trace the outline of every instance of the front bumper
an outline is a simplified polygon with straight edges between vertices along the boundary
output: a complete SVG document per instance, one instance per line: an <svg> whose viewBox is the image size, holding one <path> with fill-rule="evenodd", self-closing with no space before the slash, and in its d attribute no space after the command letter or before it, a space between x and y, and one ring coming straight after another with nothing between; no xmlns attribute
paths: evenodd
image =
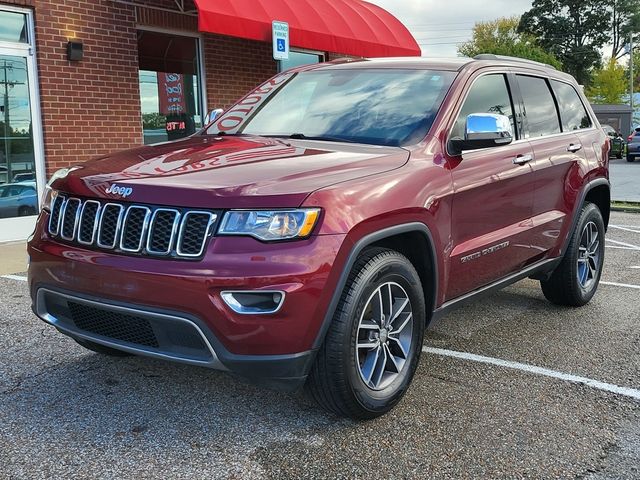
<svg viewBox="0 0 640 480"><path fill-rule="evenodd" d="M213 238L202 261L185 261L126 256L84 249L51 241L42 227L47 218L43 214L28 248L30 257L29 280L34 310L38 316L68 335L138 354L152 356L230 371L259 383L292 388L304 382L314 357L313 349L340 272L334 271L333 264L344 242L343 235L319 236L296 242L265 244L250 238ZM132 316L138 318L160 337L166 336L167 324L184 326L183 334L191 338L186 348L171 342L156 346L125 341L97 328L80 329L70 314L68 300L74 304L73 308L97 308L106 315L114 312L125 316L117 321L127 321ZM265 290L286 292L286 300L278 312L270 315L244 315L234 312L220 297L221 292L230 290Z"/></svg>

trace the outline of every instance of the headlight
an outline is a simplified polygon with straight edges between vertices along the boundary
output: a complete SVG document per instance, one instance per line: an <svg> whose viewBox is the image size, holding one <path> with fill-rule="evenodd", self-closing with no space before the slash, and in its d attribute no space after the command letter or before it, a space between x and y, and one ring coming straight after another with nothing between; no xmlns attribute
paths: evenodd
<svg viewBox="0 0 640 480"><path fill-rule="evenodd" d="M64 168L56 171L52 176L45 186L43 196L41 200L41 205L44 210L50 211L53 201L58 194L52 188L52 184L57 180L61 179L66 178L69 173L79 167L72 167L70 168Z"/></svg>
<svg viewBox="0 0 640 480"><path fill-rule="evenodd" d="M297 209L293 210L253 211L231 211L226 213L218 231L220 235L240 235L251 236L264 241L282 240L308 237L316 224L320 214L320 209Z"/></svg>

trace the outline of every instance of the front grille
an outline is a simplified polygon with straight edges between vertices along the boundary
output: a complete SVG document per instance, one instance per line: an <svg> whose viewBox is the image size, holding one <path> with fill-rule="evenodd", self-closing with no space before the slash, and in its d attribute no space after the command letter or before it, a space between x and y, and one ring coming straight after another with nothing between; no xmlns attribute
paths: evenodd
<svg viewBox="0 0 640 480"><path fill-rule="evenodd" d="M146 319L127 314L100 309L86 305L69 301L67 303L71 316L72 321L78 329L94 334L128 343L146 346L147 347L158 348L159 344L149 321Z"/></svg>
<svg viewBox="0 0 640 480"><path fill-rule="evenodd" d="M94 200L84 200L59 194L52 204L48 230L52 237L71 243L78 243L85 246L114 251L119 253L165 257L199 258L203 253L218 216L214 212L108 202L104 203Z"/></svg>

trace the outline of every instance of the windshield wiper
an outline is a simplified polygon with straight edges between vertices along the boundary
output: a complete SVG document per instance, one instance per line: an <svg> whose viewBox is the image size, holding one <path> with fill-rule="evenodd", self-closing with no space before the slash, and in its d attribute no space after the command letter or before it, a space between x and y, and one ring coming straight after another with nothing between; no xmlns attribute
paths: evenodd
<svg viewBox="0 0 640 480"><path fill-rule="evenodd" d="M358 142L340 137L328 136L308 136L302 133L295 133L288 135L260 135L265 137L282 138L294 139L303 140L312 140L333 142L358 143Z"/></svg>

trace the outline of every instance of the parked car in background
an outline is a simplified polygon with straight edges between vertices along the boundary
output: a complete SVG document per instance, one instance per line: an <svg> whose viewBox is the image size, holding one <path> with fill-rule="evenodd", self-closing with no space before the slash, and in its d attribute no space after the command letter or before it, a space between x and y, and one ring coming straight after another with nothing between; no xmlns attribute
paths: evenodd
<svg viewBox="0 0 640 480"><path fill-rule="evenodd" d="M36 180L35 172L26 172L24 173L19 173L15 175L14 174L13 183L35 182Z"/></svg>
<svg viewBox="0 0 640 480"><path fill-rule="evenodd" d="M7 183L9 181L8 176L8 171L6 166L0 166L0 185Z"/></svg>
<svg viewBox="0 0 640 480"><path fill-rule="evenodd" d="M618 159L622 159L625 151L626 143L623 138L622 135L609 125L602 125L604 132L609 136L610 142L610 147L609 156L614 157Z"/></svg>
<svg viewBox="0 0 640 480"><path fill-rule="evenodd" d="M633 162L640 157L640 127L637 127L628 138L627 151L627 158L626 156L628 162Z"/></svg>
<svg viewBox="0 0 640 480"><path fill-rule="evenodd" d="M578 307L589 303L600 283L610 205L608 140L575 79L544 64L518 59L484 55L450 60L415 58L340 61L288 70L267 81L199 133L183 140L126 151L56 172L47 187L37 227L29 243L29 285L35 314L89 350L112 356L137 354L229 371L263 384L293 389L304 385L318 404L339 415L362 419L376 417L392 409L407 391L420 360L424 333L430 321L473 299L524 278L539 279L544 296L554 304Z"/></svg>
<svg viewBox="0 0 640 480"><path fill-rule="evenodd" d="M38 210L38 202L36 184L35 182L25 182L23 183L16 183L0 185L0 218L7 218L21 216L35 215Z"/></svg>

